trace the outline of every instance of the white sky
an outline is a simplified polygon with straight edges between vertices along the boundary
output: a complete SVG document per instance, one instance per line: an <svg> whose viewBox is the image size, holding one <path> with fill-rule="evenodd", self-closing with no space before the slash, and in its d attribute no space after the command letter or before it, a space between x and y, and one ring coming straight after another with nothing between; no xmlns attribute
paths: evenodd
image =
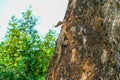
<svg viewBox="0 0 120 80"><path fill-rule="evenodd" d="M32 5L33 15L40 16L41 16L40 21L40 25L37 25L36 27L39 32L39 33L43 34L45 33L54 25L59 21L63 19L64 17L68 2L68 0L0 0L0 39L4 37L5 33L9 20L10 19L12 15L14 15L18 17L21 16L21 12L27 11L26 10L30 7L28 6Z"/></svg>

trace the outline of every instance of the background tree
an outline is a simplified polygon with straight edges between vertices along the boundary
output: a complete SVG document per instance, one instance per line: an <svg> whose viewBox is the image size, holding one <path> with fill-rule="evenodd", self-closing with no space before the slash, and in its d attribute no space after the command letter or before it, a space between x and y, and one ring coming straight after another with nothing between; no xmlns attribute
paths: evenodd
<svg viewBox="0 0 120 80"><path fill-rule="evenodd" d="M49 32L44 36L40 36L35 28L34 28L35 26L38 22L38 17L37 17L33 15L32 16L32 12L31 8L24 12L23 11L22 16L21 18L17 18L14 16L12 16L10 22L9 21L9 25L5 38L5 40L1 42L0 47L0 70L0 77L1 79L12 80L16 79L19 80L32 80L32 79L36 80L41 79L39 80L44 80L45 74L47 70L48 66L48 63L51 58L51 56L54 50L54 44L57 36L55 31L53 30L49 30Z"/></svg>
<svg viewBox="0 0 120 80"><path fill-rule="evenodd" d="M120 30L120 5L120 1L116 0L69 0L69 1L65 17L63 21L63 25L57 41L56 48L48 69L46 80L120 80Z"/></svg>

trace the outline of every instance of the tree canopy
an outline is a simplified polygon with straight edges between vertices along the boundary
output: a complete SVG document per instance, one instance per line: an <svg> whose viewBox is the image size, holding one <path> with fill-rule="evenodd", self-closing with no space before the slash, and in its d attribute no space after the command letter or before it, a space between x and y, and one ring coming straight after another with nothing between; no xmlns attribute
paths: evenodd
<svg viewBox="0 0 120 80"><path fill-rule="evenodd" d="M43 80L48 67L49 60L51 59L52 54L54 50L54 46L57 35L55 31L51 29L51 30L47 31L49 32L44 36L40 36L38 32L35 28L35 27L39 20L39 17L33 15L32 12L31 8L24 12L22 13L22 17L20 18L18 18L14 16L11 17L4 41L1 42L0 47L0 77L1 79L12 80L39 80L37 79Z"/></svg>

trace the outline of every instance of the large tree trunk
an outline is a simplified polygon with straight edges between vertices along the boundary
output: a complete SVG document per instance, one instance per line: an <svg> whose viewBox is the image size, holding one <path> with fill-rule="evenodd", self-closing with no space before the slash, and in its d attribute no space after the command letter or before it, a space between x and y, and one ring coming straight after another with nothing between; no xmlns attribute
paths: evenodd
<svg viewBox="0 0 120 80"><path fill-rule="evenodd" d="M63 25L59 36L57 41L56 48L55 52L50 63L46 78L46 80L120 80L119 76L120 76L120 26L120 0L69 0L69 1L65 17L63 21Z"/></svg>

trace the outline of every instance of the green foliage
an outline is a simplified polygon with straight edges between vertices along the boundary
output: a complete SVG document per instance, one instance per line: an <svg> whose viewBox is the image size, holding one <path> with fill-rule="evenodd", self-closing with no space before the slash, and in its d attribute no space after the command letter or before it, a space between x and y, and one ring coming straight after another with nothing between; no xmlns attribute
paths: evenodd
<svg viewBox="0 0 120 80"><path fill-rule="evenodd" d="M5 37L5 40L1 42L0 47L0 78L3 80L3 79L8 80L44 80L45 78L45 74L47 70L49 62L51 58L52 54L54 51L54 47L55 41L57 36L55 31L53 30L49 30L49 32L43 37L44 36L39 36L38 32L34 28L38 21L38 17L37 17L33 15L32 16L32 12L29 8L26 12L22 13L22 17L21 19L17 18L14 16L12 16L11 21L10 19L8 30Z"/></svg>

